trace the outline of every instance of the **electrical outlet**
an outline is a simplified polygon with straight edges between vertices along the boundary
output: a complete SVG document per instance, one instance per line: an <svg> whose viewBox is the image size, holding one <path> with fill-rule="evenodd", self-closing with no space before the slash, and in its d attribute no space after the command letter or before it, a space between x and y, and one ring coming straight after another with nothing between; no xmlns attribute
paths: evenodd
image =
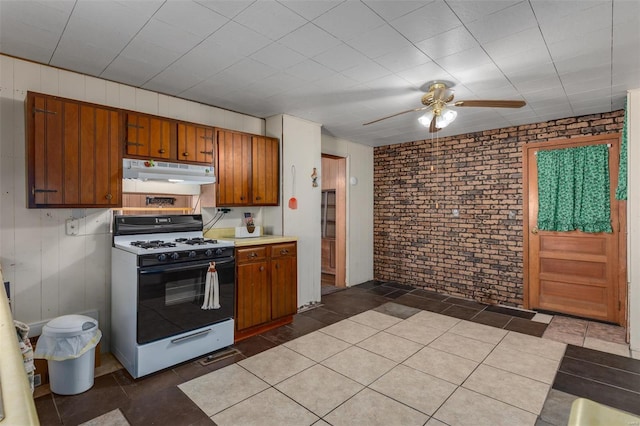
<svg viewBox="0 0 640 426"><path fill-rule="evenodd" d="M452 216L455 217L459 217L459 210L457 209L453 209L452 212Z"/></svg>
<svg viewBox="0 0 640 426"><path fill-rule="evenodd" d="M77 219L67 219L66 222L66 234L69 235L74 235L74 236L79 234L79 220Z"/></svg>

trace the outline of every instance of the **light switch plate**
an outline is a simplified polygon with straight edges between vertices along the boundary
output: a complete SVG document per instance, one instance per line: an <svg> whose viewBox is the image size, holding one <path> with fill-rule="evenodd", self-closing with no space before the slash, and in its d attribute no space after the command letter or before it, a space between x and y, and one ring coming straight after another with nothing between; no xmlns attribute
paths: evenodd
<svg viewBox="0 0 640 426"><path fill-rule="evenodd" d="M69 235L78 235L79 233L79 220L77 219L67 219L66 222L66 234Z"/></svg>

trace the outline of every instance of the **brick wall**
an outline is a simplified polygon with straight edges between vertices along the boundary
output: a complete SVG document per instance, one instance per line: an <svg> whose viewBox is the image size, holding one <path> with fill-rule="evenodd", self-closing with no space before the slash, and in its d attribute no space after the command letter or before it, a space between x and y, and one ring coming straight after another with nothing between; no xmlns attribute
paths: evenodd
<svg viewBox="0 0 640 426"><path fill-rule="evenodd" d="M473 299L486 303L522 306L523 294L523 242L522 145L562 138L621 132L624 112L620 110L609 113L597 114L442 138L437 141L431 139L374 148L374 274L377 280L390 280ZM459 216L454 218L453 209L459 210Z"/></svg>

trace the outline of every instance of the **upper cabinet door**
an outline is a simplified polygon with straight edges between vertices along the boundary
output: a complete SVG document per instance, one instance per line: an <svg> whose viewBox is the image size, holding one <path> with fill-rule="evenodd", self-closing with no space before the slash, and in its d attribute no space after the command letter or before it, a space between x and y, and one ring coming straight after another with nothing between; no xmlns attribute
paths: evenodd
<svg viewBox="0 0 640 426"><path fill-rule="evenodd" d="M176 158L173 146L172 129L175 128L175 123L170 120L159 117L142 114L126 112L126 138L125 142L127 155L139 157L171 160Z"/></svg>
<svg viewBox="0 0 640 426"><path fill-rule="evenodd" d="M217 150L217 180L218 184L217 201L217 206L235 206L250 205L251 153L251 136L247 134L236 132L220 130L216 130Z"/></svg>
<svg viewBox="0 0 640 426"><path fill-rule="evenodd" d="M26 109L28 165L27 169L29 189L28 202L30 208L41 207L116 207L121 205L121 178L120 123L118 110L86 103L45 95L35 94L30 92L27 97Z"/></svg>
<svg viewBox="0 0 640 426"><path fill-rule="evenodd" d="M279 201L279 141L278 139L261 136L252 136L252 204L257 205L278 205Z"/></svg>
<svg viewBox="0 0 640 426"><path fill-rule="evenodd" d="M186 123L178 123L178 160L190 162L195 162L208 165L212 165L214 161L214 133L215 129L212 127Z"/></svg>

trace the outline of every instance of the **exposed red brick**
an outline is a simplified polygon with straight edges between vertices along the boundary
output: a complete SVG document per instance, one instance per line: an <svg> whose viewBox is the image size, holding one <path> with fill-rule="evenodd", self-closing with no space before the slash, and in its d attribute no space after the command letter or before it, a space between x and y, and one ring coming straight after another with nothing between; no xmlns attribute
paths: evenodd
<svg viewBox="0 0 640 426"><path fill-rule="evenodd" d="M620 111L570 118L442 138L437 141L423 140L374 148L374 274L376 279L397 281L486 303L523 306L523 275L522 146L527 143L536 143L554 139L621 132L624 112ZM453 217L452 209L459 210L459 217Z"/></svg>

